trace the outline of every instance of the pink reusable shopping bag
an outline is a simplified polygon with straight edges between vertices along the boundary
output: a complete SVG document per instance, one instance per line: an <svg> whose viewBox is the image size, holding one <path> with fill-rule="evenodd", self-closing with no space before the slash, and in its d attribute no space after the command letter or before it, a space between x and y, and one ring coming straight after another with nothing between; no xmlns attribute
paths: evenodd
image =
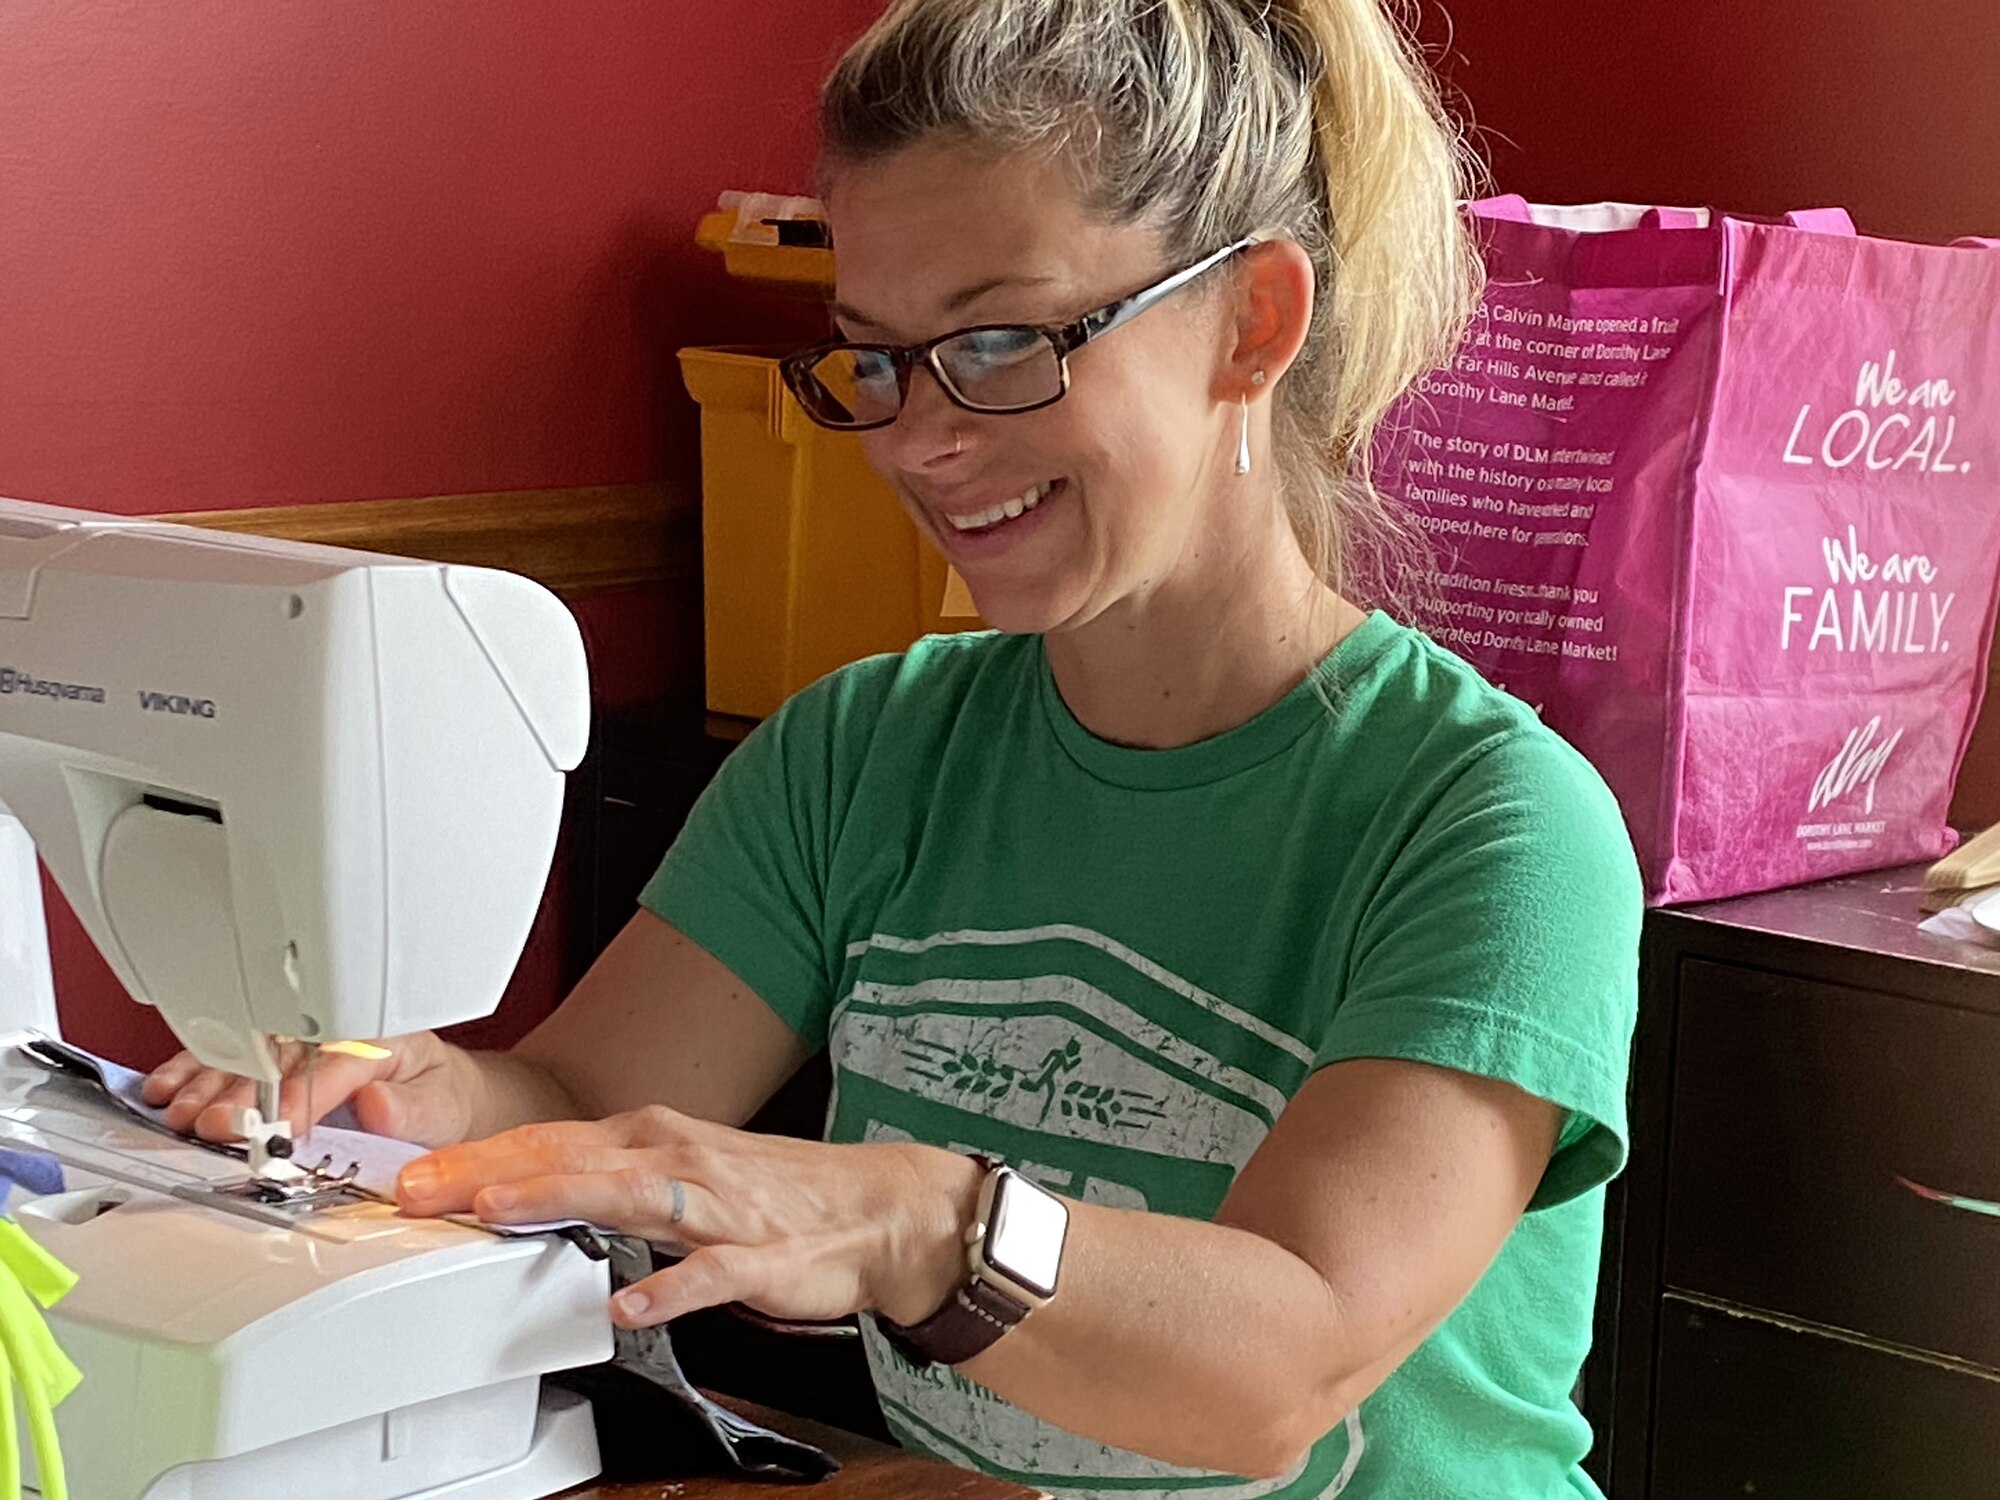
<svg viewBox="0 0 2000 1500"><path fill-rule="evenodd" d="M1623 806L1654 901L1715 898L1941 854L1952 845L1945 812L1982 692L2000 574L2000 255L1985 241L1938 248L1857 236L1843 211L1818 209L1775 224L1693 211L1606 205L1550 209L1507 198L1474 206L1491 282L1478 319L1453 367L1428 379L1384 431L1377 482L1409 503L1438 550L1445 614L1433 634L1537 709L1597 765Z"/></svg>

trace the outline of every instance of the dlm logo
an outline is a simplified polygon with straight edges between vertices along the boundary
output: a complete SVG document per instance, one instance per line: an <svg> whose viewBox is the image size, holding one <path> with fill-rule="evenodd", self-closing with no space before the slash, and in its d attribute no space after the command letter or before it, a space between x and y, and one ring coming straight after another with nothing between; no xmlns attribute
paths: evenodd
<svg viewBox="0 0 2000 1500"><path fill-rule="evenodd" d="M1819 773L1813 785L1807 813L1817 812L1859 788L1865 788L1864 810L1872 814L1878 779L1904 734L1901 728L1879 743L1875 740L1882 727L1880 715L1849 732L1840 750Z"/></svg>

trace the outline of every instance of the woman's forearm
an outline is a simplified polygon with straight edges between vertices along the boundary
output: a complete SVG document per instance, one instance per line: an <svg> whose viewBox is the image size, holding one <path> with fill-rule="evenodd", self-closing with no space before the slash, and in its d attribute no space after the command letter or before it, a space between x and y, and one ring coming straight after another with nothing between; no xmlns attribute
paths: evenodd
<svg viewBox="0 0 2000 1500"><path fill-rule="evenodd" d="M1164 1215L1072 1202L1059 1295L960 1370L1013 1404L1082 1435L1182 1465L1264 1477L1286 1471L1364 1395L1365 1363L1324 1279L1304 1259L1248 1230ZM896 1321L917 1321L937 1307L966 1276L962 1239L932 1231L930 1246L914 1253L881 1308ZM966 1159L920 1149L934 1201L963 1206L967 1193ZM918 1223L966 1222L959 1212L918 1213Z"/></svg>

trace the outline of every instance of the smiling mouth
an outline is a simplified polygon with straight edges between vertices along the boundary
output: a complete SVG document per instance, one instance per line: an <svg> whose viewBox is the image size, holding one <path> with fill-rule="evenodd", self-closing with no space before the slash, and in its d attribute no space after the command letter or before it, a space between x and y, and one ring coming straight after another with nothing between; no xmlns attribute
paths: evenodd
<svg viewBox="0 0 2000 1500"><path fill-rule="evenodd" d="M1038 483L1021 494L980 512L963 515L947 515L943 517L953 531L963 535L990 532L1034 509L1064 485L1062 480Z"/></svg>

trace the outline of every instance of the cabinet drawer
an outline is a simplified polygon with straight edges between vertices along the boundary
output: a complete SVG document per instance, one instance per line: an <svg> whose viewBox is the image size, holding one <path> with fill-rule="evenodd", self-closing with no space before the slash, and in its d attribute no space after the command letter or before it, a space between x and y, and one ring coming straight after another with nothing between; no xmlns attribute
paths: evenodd
<svg viewBox="0 0 2000 1500"><path fill-rule="evenodd" d="M1662 1305L1650 1496L1655 1500L1930 1500L1990 1500L2000 1488L2000 1382L1990 1377L1700 1307L1669 1296Z"/></svg>
<svg viewBox="0 0 2000 1500"><path fill-rule="evenodd" d="M2000 1200L2000 1017L1689 959L1682 967L1673 1074L1663 1275L1666 1285L2000 1368L2000 1220L1921 1198L1897 1178L1977 1199Z"/></svg>

